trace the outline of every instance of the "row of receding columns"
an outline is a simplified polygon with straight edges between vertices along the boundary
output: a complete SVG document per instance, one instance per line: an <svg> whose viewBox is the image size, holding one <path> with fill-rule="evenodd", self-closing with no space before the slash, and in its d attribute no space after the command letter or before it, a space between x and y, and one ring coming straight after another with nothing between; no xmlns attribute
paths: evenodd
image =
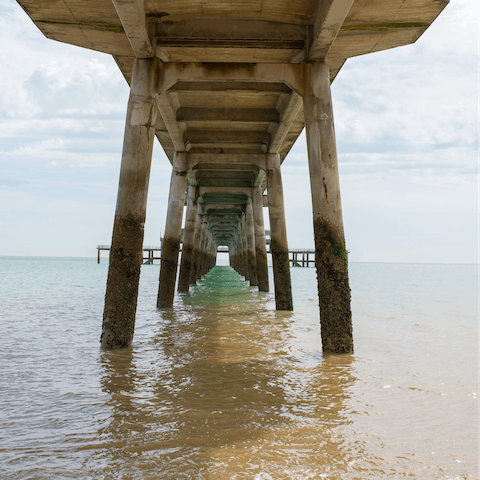
<svg viewBox="0 0 480 480"><path fill-rule="evenodd" d="M155 83L162 64L155 59L137 59L134 64L127 112L122 160L109 266L101 340L102 347L113 348L128 346L133 338L140 271L147 195L157 112ZM343 228L338 170L328 66L323 62L306 63L304 105L312 199L318 291L320 308L323 352L352 352L353 348L347 256ZM268 278L263 220L263 198L261 187L252 187L250 199L239 216L229 246L231 265L262 291L268 291ZM183 211L187 186L188 156L187 152L176 152L174 156L165 233L162 248L158 299L157 307L167 307L173 304L178 264ZM293 309L280 161L279 154L266 154L267 188L276 307L279 311ZM178 288L184 291L210 269L216 262L217 243L208 225L208 218L197 199L198 190L193 185L188 188L186 221Z"/></svg>

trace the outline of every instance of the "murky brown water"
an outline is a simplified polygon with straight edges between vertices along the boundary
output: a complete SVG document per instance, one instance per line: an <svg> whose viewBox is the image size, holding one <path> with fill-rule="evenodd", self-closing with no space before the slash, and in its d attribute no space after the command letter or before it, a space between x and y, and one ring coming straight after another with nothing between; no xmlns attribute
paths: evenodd
<svg viewBox="0 0 480 480"><path fill-rule="evenodd" d="M158 312L155 307L157 267L144 267L135 341L130 349L102 352L98 345L102 299L96 288L105 281L104 272L84 265L78 275L64 272L64 278L45 266L37 275L44 282L29 295L31 306L26 305L27 295L11 287L0 317L7 340L2 362L2 412L0 440L0 477L11 479L77 478L108 479L368 479L372 478L477 479L477 355L475 298L443 293L440 286L418 290L428 273L416 272L417 283L389 288L388 276L367 282L373 271L352 272L352 288L358 281L357 296L354 301L356 351L355 355L321 356L314 269L292 269L295 312L275 312L272 294L261 294L250 288L225 267L214 272L201 287L176 299L174 308ZM17 268L13 283L22 277L21 269Z"/></svg>

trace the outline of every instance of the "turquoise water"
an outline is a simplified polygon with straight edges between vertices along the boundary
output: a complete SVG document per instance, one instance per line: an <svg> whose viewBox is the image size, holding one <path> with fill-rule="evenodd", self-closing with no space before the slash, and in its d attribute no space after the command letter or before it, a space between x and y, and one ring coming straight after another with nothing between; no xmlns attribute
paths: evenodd
<svg viewBox="0 0 480 480"><path fill-rule="evenodd" d="M173 309L156 310L159 266L142 266L135 339L131 348L110 352L100 351L99 340L108 262L97 265L95 259L0 257L0 320L4 339L1 352L0 478L15 479L76 478L131 479L358 479L371 478L478 479L478 411L477 407L478 323L478 268L470 265L386 264L350 264L355 350L353 355L323 356L320 349L319 318L314 268L292 268L294 312L275 312L273 293L259 293L228 267L217 267L187 294L176 295Z"/></svg>

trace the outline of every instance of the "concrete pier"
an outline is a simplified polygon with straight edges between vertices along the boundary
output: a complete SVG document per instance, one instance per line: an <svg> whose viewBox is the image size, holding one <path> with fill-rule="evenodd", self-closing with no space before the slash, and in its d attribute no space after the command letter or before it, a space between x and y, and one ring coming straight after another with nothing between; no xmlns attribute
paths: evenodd
<svg viewBox="0 0 480 480"><path fill-rule="evenodd" d="M269 154L267 157L267 185L271 238L271 250L273 266L275 294L276 310L293 310L293 306L288 249L282 180L280 166L280 158L278 154Z"/></svg>
<svg viewBox="0 0 480 480"><path fill-rule="evenodd" d="M324 62L312 62L307 64L304 101L310 178L313 209L313 219L315 243L315 252L321 324L322 344L324 353L353 353L352 323L348 274L348 260L345 242L340 194L340 188L331 96L328 65Z"/></svg>
<svg viewBox="0 0 480 480"><path fill-rule="evenodd" d="M137 59L133 67L131 89L128 104L121 166L108 275L101 338L101 345L105 348L117 348L129 346L133 338L140 271L143 255L142 251L149 179L157 112L155 83L157 76L157 69L161 67L155 59Z"/></svg>
<svg viewBox="0 0 480 480"><path fill-rule="evenodd" d="M189 189L183 253L178 289L184 292L213 266L217 246L229 247L231 265L261 291L268 291L263 214L263 194L267 190L271 232L276 308L284 311L293 309L281 171L281 167L305 126L307 135L323 352L351 353L353 349L348 271L342 215L330 88L348 58L415 43L447 4L449 0L295 0L263 0L259 3L210 0L179 2L131 0L105 0L42 2L35 0L17 0L46 37L112 55L131 89L126 124L101 340L105 348L129 346L133 335L142 250L143 230L153 139L156 135L173 170L161 264L158 307L170 307L173 303L185 192ZM198 210L194 228L193 193ZM254 216L253 243L250 204ZM290 261L300 266L298 254ZM302 265L309 264L308 256L301 259Z"/></svg>
<svg viewBox="0 0 480 480"><path fill-rule="evenodd" d="M172 307L173 303L178 264L184 204L187 181L187 157L185 152L176 152L174 159L171 180L165 231L161 256L161 263L157 304L158 308Z"/></svg>

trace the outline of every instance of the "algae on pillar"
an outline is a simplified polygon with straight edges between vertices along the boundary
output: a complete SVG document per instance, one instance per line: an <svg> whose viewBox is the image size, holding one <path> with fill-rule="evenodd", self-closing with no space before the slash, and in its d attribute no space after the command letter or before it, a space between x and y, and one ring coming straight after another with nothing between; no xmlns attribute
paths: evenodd
<svg viewBox="0 0 480 480"><path fill-rule="evenodd" d="M276 310L293 310L293 306L287 237L282 180L281 175L280 158L279 154L267 154L267 187L269 210L271 237L271 251L273 266Z"/></svg>
<svg viewBox="0 0 480 480"><path fill-rule="evenodd" d="M329 69L325 62L307 62L305 86L304 108L313 211L313 218L315 242L315 259L317 274L323 353L353 353L352 321L350 291L348 275L348 260L346 251L340 195L340 188L331 96Z"/></svg>
<svg viewBox="0 0 480 480"><path fill-rule="evenodd" d="M178 259L181 237L181 231L187 179L187 156L186 152L175 152L171 180L165 231L161 255L161 262L157 303L157 308L171 307L173 304L178 263Z"/></svg>
<svg viewBox="0 0 480 480"><path fill-rule="evenodd" d="M119 183L110 257L101 339L101 346L107 348L117 348L129 346L133 340L140 271L143 257L142 252L148 187L157 113L155 85L160 63L154 59L136 59L133 68L130 95L128 103Z"/></svg>

